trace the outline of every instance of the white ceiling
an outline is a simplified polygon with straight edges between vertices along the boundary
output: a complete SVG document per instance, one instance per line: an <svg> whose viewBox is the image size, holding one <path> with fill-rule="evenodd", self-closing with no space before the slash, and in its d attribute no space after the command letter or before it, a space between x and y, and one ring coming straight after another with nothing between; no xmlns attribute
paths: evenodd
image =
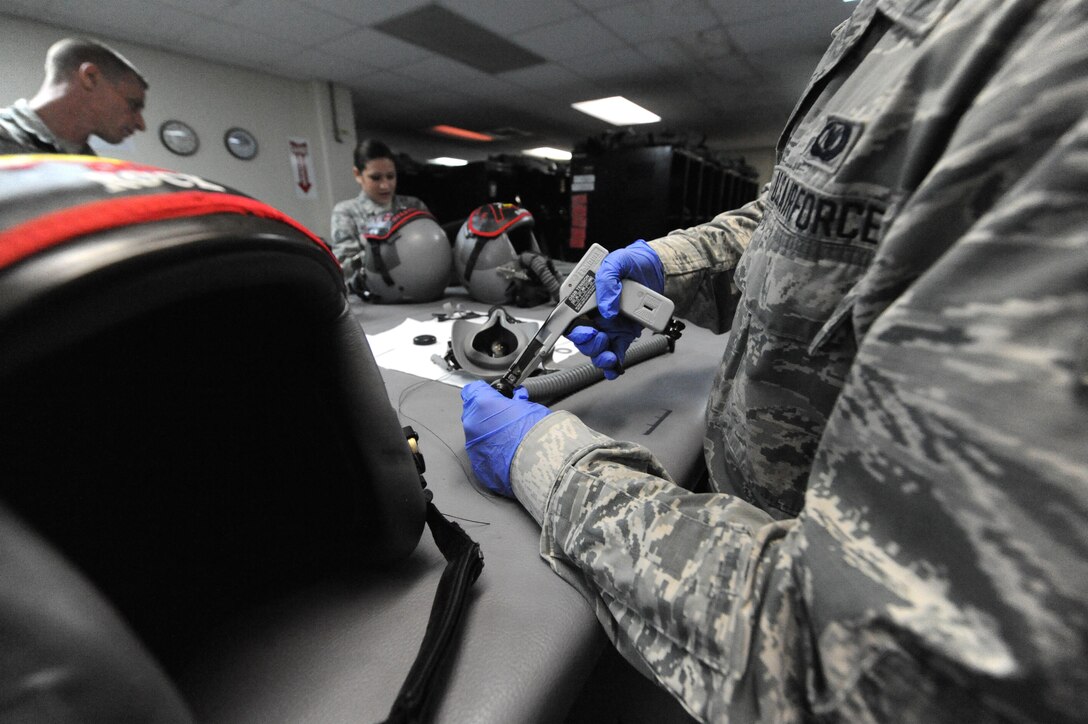
<svg viewBox="0 0 1088 724"><path fill-rule="evenodd" d="M831 30L849 15L854 5L838 0L436 0L172 0L0 0L1 12L293 78L331 80L353 89L358 126L369 131L388 129L403 135L443 123L480 131L514 128L532 135L493 145L497 152L544 144L569 149L576 141L608 131L611 126L571 109L571 102L622 94L663 117L663 121L639 129L705 138L711 149L752 147L771 143L829 40ZM373 25L430 4L442 6L544 58L544 63L492 75L377 31Z"/></svg>

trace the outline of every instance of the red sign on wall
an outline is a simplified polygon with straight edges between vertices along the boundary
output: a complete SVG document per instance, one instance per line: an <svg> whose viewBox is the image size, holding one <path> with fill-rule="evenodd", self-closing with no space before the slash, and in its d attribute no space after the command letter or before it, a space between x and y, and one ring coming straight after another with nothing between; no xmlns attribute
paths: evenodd
<svg viewBox="0 0 1088 724"><path fill-rule="evenodd" d="M586 225L588 209L588 194L572 194L571 199L571 229L569 246L573 249L582 249L586 247Z"/></svg>
<svg viewBox="0 0 1088 724"><path fill-rule="evenodd" d="M314 174L312 157L308 141L301 138L288 138L289 143L295 191L297 196L301 198L312 198L316 196L316 191L314 187Z"/></svg>

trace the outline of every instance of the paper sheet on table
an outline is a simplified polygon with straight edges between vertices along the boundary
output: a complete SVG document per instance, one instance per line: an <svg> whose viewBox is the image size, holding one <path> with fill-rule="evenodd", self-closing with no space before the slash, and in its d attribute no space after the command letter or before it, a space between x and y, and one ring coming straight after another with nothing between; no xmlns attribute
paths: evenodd
<svg viewBox="0 0 1088 724"><path fill-rule="evenodd" d="M396 327L381 333L366 336L379 367L408 373L424 378L439 381L459 388L478 378L468 373L449 370L444 360L435 361L431 358L436 355L441 358L446 354L451 336L452 322L433 320L422 321L407 319ZM568 344L556 349L552 360L558 360L577 352ZM436 340L432 345L416 345L413 340L421 335L433 335ZM483 324L487 318L469 321L476 324Z"/></svg>
<svg viewBox="0 0 1088 724"><path fill-rule="evenodd" d="M395 328L373 335L366 335L378 366L461 387L477 378L462 372L449 370L444 360L432 361L432 356L442 357L447 353L453 322L433 320L422 321L407 319ZM413 340L421 335L433 335L436 340L432 345L416 345Z"/></svg>

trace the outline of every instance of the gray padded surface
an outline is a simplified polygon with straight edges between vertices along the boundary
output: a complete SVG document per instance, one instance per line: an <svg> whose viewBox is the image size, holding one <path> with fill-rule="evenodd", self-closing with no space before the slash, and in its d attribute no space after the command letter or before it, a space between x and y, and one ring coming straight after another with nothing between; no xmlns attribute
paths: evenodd
<svg viewBox="0 0 1088 724"><path fill-rule="evenodd" d="M441 722L545 722L562 720L608 642L588 604L541 561L538 552L539 527L515 502L485 494L472 480L460 423L460 389L383 368L384 383L402 423L416 428L427 467L425 475L440 511L456 519L481 546L486 563L473 594L434 720ZM288 597L218 636L208 649L216 652L190 671L182 689L199 693L203 720L239 722L378 721L384 718L418 648L444 561L426 531L416 552L401 567L361 580L341 580ZM692 481L700 468L704 405L725 340L689 325L674 354L630 368L617 382L597 384L552 406L575 412L598 431L647 445L679 481ZM386 331L407 317L424 320L443 305L369 305L353 300L353 311L368 334ZM516 315L543 319L549 308L510 309ZM488 308L461 296L446 299L483 312Z"/></svg>

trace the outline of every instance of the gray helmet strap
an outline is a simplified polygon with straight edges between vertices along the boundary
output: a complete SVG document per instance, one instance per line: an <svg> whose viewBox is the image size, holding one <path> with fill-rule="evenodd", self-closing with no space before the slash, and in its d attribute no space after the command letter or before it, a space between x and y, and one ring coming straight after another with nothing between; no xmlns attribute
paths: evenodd
<svg viewBox="0 0 1088 724"><path fill-rule="evenodd" d="M484 247L491 239L498 237L487 238L477 235L475 244L466 262L464 272L464 279L466 286L471 278L473 270Z"/></svg>
<svg viewBox="0 0 1088 724"><path fill-rule="evenodd" d="M374 260L374 266L384 282L391 288L395 287L395 283L387 266L383 257L381 249L384 244L370 240L371 254ZM396 237L389 242L395 241Z"/></svg>

